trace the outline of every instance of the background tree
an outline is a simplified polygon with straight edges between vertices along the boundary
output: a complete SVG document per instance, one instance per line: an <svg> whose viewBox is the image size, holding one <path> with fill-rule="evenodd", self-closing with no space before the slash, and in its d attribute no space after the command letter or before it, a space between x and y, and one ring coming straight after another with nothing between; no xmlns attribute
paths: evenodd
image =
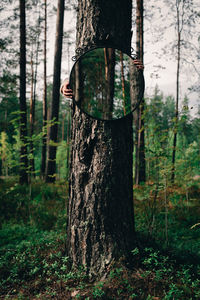
<svg viewBox="0 0 200 300"><path fill-rule="evenodd" d="M46 0L44 0L44 72L43 76L44 76L43 96L43 129L42 148L42 152L41 171L41 175L44 179L46 163L47 141L47 132L46 128L47 124L47 4Z"/></svg>
<svg viewBox="0 0 200 300"><path fill-rule="evenodd" d="M21 0L19 1L20 7L20 95L19 99L20 109L20 138L21 142L20 159L20 169L19 176L20 174L19 180L20 184L28 184L28 173L27 140L27 117L26 94L26 26L25 5L25 1Z"/></svg>
<svg viewBox="0 0 200 300"><path fill-rule="evenodd" d="M196 24L199 17L197 2L192 0L174 0L165 2L169 10L168 12L169 20L169 29L172 25L174 27L176 35L176 40L167 44L163 52L166 53L170 45L170 54L175 54L176 62L176 95L175 97L176 101L174 119L174 131L172 151L172 163L171 178L171 182L174 183L175 177L175 170L176 150L178 131L179 108L180 100L180 78L182 74L183 66L194 65L194 61L197 49L195 46L194 40L197 36L198 32ZM193 54L191 57L191 53ZM193 73L195 69L194 67Z"/></svg>
<svg viewBox="0 0 200 300"><path fill-rule="evenodd" d="M173 142L172 161L172 170L171 179L172 183L174 183L175 173L175 159L176 153L177 135L178 118L179 110L179 106L178 108L179 102L179 90L180 70L180 64L181 52L180 54L181 48L181 34L183 29L183 25L185 5L185 1L182 1L176 0L176 5L177 25L177 63L176 82L176 101L175 118L174 135Z"/></svg>
<svg viewBox="0 0 200 300"><path fill-rule="evenodd" d="M58 131L58 121L59 111L60 89L60 81L61 67L62 45L63 32L64 10L64 0L58 0L57 14L56 31L55 51L54 62L53 86L52 98L51 111L51 119L53 123L50 128L50 142L48 148L47 170L46 171L46 182L54 182L56 173L56 147Z"/></svg>
<svg viewBox="0 0 200 300"><path fill-rule="evenodd" d="M146 178L145 161L145 140L144 119L144 97L141 101L140 107L137 109L134 115L135 119L136 130L135 141L136 150L135 169L135 182L136 184L140 184L141 182L145 182ZM137 0L136 3L136 50L137 58L141 60L143 64L144 62L144 53L143 44L144 46L143 37L143 0ZM139 84L141 89L141 83L137 83Z"/></svg>
<svg viewBox="0 0 200 300"><path fill-rule="evenodd" d="M31 27L29 23L29 27L27 32L29 43L26 43L31 47L30 60L30 64L31 68L30 73L30 83L31 87L30 96L30 146L29 144L30 152L29 158L30 170L31 176L35 177L35 164L34 149L35 145L33 140L35 131L35 118L36 96L36 89L37 83L38 69L39 61L40 43L41 25L40 8L38 4L39 3L33 3L33 4L30 9L32 10L28 13L34 14L33 13L37 16L34 19L34 23Z"/></svg>

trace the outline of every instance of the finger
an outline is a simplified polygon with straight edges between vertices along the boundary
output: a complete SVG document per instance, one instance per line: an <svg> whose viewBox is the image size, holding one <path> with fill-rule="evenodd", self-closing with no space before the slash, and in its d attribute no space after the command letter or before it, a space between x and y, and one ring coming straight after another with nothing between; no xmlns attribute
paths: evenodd
<svg viewBox="0 0 200 300"><path fill-rule="evenodd" d="M73 94L71 93L66 92L62 94L66 97L72 98Z"/></svg>
<svg viewBox="0 0 200 300"><path fill-rule="evenodd" d="M137 66L142 66L144 65L140 62L135 62L134 64Z"/></svg>
<svg viewBox="0 0 200 300"><path fill-rule="evenodd" d="M72 93L73 92L72 89L63 89L63 92L66 93Z"/></svg>
<svg viewBox="0 0 200 300"><path fill-rule="evenodd" d="M66 91L62 94L67 95L73 95L73 93L68 91Z"/></svg>
<svg viewBox="0 0 200 300"><path fill-rule="evenodd" d="M69 92L65 92L62 94L66 95L73 96L73 93Z"/></svg>
<svg viewBox="0 0 200 300"><path fill-rule="evenodd" d="M136 61L135 59L134 64L138 69L144 69L144 67L141 61Z"/></svg>
<svg viewBox="0 0 200 300"><path fill-rule="evenodd" d="M73 98L72 95L64 95L65 98L69 98L72 99Z"/></svg>
<svg viewBox="0 0 200 300"><path fill-rule="evenodd" d="M142 64L141 60L136 59L132 61L135 63L133 64L138 64L138 63Z"/></svg>

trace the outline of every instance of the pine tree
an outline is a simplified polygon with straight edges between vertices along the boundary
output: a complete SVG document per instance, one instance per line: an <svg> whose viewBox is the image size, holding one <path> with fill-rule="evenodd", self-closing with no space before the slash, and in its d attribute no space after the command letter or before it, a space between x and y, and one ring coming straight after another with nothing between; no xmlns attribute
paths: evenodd
<svg viewBox="0 0 200 300"><path fill-rule="evenodd" d="M128 256L134 244L134 222L133 205L132 152L133 148L132 131L132 115L120 120L112 121L106 121L94 120L83 113L75 106L73 109L71 163L67 231L67 251L74 267L84 264L89 274L100 277L106 274L112 261L122 256ZM99 45L111 45L130 54L131 46L131 1L109 0L96 1L90 0L79 1L78 5L77 28L77 47L84 47L92 44Z"/></svg>
<svg viewBox="0 0 200 300"><path fill-rule="evenodd" d="M136 143L135 142L136 147L136 152L135 173L135 182L136 184L140 184L141 182L145 182L146 178L145 161L145 141L144 120L144 98L142 98L140 105L140 106L136 111L135 115L136 121L135 119L136 129L136 139L135 137ZM143 0L137 0L136 3L137 4L136 9L136 31L137 29L136 38L137 38L136 45L136 51L138 59L140 59L144 64L143 55L144 57L143 43L144 45L143 38L143 9L144 11L143 4ZM142 88L142 86L139 87Z"/></svg>
<svg viewBox="0 0 200 300"><path fill-rule="evenodd" d="M43 97L43 131L42 148L42 152L41 171L41 175L44 179L45 173L46 162L47 142L47 134L46 130L47 122L47 2L48 1L44 0L44 75L43 73L44 78Z"/></svg>
<svg viewBox="0 0 200 300"><path fill-rule="evenodd" d="M61 67L62 45L63 33L64 11L64 0L58 0L57 14L56 33L55 52L54 59L54 63L53 86L52 100L51 109L51 120L53 123L50 128L50 141L48 149L47 169L46 172L46 182L55 182L56 166L56 151L57 147L56 145L57 141L58 129L59 104L60 98L60 81Z"/></svg>
<svg viewBox="0 0 200 300"><path fill-rule="evenodd" d="M26 94L26 18L25 1L21 0L19 1L20 7L20 96L19 100L20 104L20 138L21 142L20 159L20 165L19 180L20 184L28 184L28 168L27 145L27 117Z"/></svg>

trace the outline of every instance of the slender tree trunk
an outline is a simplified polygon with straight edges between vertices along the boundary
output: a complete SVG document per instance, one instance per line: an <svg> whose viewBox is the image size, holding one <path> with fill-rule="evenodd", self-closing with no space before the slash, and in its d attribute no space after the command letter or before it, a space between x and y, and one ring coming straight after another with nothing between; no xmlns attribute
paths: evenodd
<svg viewBox="0 0 200 300"><path fill-rule="evenodd" d="M28 172L27 174L28 168L27 145L27 117L26 94L26 28L25 5L25 1L21 0L19 1L20 7L20 95L19 99L20 109L20 138L21 142L20 157L20 162L19 183L22 184L28 184Z"/></svg>
<svg viewBox="0 0 200 300"><path fill-rule="evenodd" d="M34 147L32 137L33 137L34 129L34 117L35 105L33 97L34 78L33 60L33 54L32 52L31 63L31 87L30 104L30 152L31 156L29 161L30 165L31 176L35 177L34 156Z"/></svg>
<svg viewBox="0 0 200 300"><path fill-rule="evenodd" d="M8 116L7 105L8 101L9 100L5 99L5 109L4 120L5 118L4 127L4 131L7 132L8 125L7 114Z"/></svg>
<svg viewBox="0 0 200 300"><path fill-rule="evenodd" d="M35 112L36 94L37 74L38 60L40 41L39 39L40 35L40 15L39 13L38 22L38 31L36 43L36 48L35 67L35 71L34 68L34 64L33 59L34 53L33 55L33 50L32 48L31 67L31 88L30 107L30 152L31 156L29 161L30 165L31 176L35 177L35 168L34 149L34 144L32 138L34 133L35 127Z"/></svg>
<svg viewBox="0 0 200 300"><path fill-rule="evenodd" d="M55 144L57 143L58 127L59 110L60 90L60 82L61 64L62 50L63 32L64 10L64 6L65 0L58 0L57 18L56 29L56 36L55 49L54 64L53 87L52 99L51 112L51 120L53 123L50 129L50 143L48 149L47 174L46 172L46 182L55 182L56 166L56 153L57 147Z"/></svg>
<svg viewBox="0 0 200 300"><path fill-rule="evenodd" d="M40 15L39 13L38 22L38 31L36 44L36 48L35 67L35 71L34 68L32 70L32 78L33 82L32 91L32 99L31 110L30 125L31 123L30 130L31 139L30 144L30 151L31 155L30 164L31 171L33 176L35 177L35 168L34 149L34 145L32 139L35 129L35 114L36 96L36 91L37 79L38 61L39 52L40 42ZM31 66L33 67L33 65Z"/></svg>
<svg viewBox="0 0 200 300"><path fill-rule="evenodd" d="M134 229L132 163L132 151L133 147L132 134L132 115L120 120L112 121L105 121L95 120L80 112L78 108L74 107L73 112L72 129L71 168L69 194L67 232L67 251L74 267L85 265L89 275L101 277L107 273L112 261L122 256L128 256L134 245ZM91 43L98 45L108 45L125 50L130 54L131 44L131 0L119 1L105 0L99 1L95 0L78 0L77 30L77 47L83 47Z"/></svg>
<svg viewBox="0 0 200 300"><path fill-rule="evenodd" d="M135 175L135 184L139 184L146 181L145 160L145 151L144 118L144 97L141 102L140 106L136 111L135 115L136 135L135 139L136 141L135 146L136 144L136 154ZM143 62L143 52L144 54L143 45L143 0L137 0L136 3L137 3L136 14L136 39L137 37L136 44L136 50L138 59L139 59Z"/></svg>
<svg viewBox="0 0 200 300"><path fill-rule="evenodd" d="M167 245L168 243L168 209L167 194L167 177L165 174L165 187L164 194L165 210L165 239Z"/></svg>
<svg viewBox="0 0 200 300"><path fill-rule="evenodd" d="M173 185L175 178L175 160L176 152L177 138L178 120L179 112L178 108L179 102L179 86L180 68L180 62L181 52L180 54L181 48L181 34L180 21L179 3L176 2L177 18L177 31L178 35L177 48L177 63L176 82L176 101L175 116L174 135L173 143L172 160L171 182Z"/></svg>
<svg viewBox="0 0 200 300"><path fill-rule="evenodd" d="M41 175L44 179L45 173L46 163L47 143L47 4L46 0L44 0L44 77L43 96L43 129L42 148L42 152L41 171Z"/></svg>
<svg viewBox="0 0 200 300"><path fill-rule="evenodd" d="M111 119L112 119L113 104L114 90L114 82L115 62L115 50L111 48L106 48L105 46L104 51L105 65L105 69L106 89L106 102L104 102L103 113L102 117L106 120Z"/></svg>

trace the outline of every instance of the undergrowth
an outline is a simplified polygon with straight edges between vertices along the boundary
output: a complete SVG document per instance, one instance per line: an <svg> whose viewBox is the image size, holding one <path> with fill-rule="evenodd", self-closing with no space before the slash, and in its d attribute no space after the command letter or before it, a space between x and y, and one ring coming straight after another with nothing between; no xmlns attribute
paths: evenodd
<svg viewBox="0 0 200 300"><path fill-rule="evenodd" d="M0 182L0 193L1 226L0 235L0 299L84 299L88 300L95 299L145 299L152 300L162 299L167 300L200 299L200 278L199 229L198 222L199 212L197 204L199 202L197 188L191 197L196 206L185 205L186 200L184 195L178 188L172 191L168 191L168 206L167 219L162 201L162 190L158 195L156 206L152 208L152 202L153 196L146 187L143 191L138 187L135 191L136 224L138 235L136 247L132 250L133 268L127 268L119 262L114 264L106 279L94 283L88 278L84 268L80 266L78 270L70 269L69 259L65 254L66 226L66 214L67 188L65 184L47 185L37 182L33 183L31 189L22 187L12 182ZM183 204L177 205L177 192ZM166 219L168 223L166 236Z"/></svg>

